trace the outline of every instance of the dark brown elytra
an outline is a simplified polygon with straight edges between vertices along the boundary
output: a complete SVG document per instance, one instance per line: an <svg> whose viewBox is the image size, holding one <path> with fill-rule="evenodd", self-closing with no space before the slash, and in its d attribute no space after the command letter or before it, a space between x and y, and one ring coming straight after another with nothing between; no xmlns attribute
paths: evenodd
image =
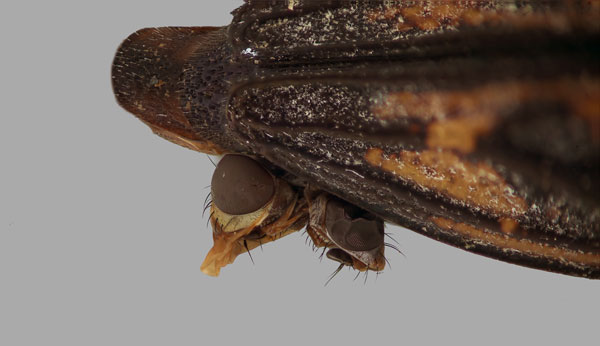
<svg viewBox="0 0 600 346"><path fill-rule="evenodd" d="M289 183L287 198L310 186L386 220L462 249L516 264L580 277L600 278L600 7L597 1L367 1L298 1L248 1L234 11L232 23L224 27L142 29L128 37L118 49L112 68L113 87L118 103L145 122L156 134L191 149L214 154L235 153L252 156L265 164L277 180ZM327 200L317 197L289 208L299 219L281 217L277 230L301 219L305 209ZM327 256L346 263L350 260L336 250ZM373 240L347 238L366 248ZM369 228L367 221L359 221L357 227ZM340 234L354 227L345 223Z"/></svg>

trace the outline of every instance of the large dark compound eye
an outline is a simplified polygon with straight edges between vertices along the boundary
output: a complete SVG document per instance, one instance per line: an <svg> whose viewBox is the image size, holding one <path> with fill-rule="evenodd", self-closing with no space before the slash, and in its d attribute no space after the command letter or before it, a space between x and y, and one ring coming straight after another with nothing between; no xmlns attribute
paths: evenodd
<svg viewBox="0 0 600 346"><path fill-rule="evenodd" d="M345 250L352 251L365 251L372 250L380 246L383 242L383 224L379 221L371 214L359 208L338 199L332 199L327 203L326 212L326 227L328 234L334 242Z"/></svg>
<svg viewBox="0 0 600 346"><path fill-rule="evenodd" d="M335 248L327 251L326 256L330 259L336 261L340 263L348 266L352 266L353 262L352 258L349 254L344 251L340 249Z"/></svg>
<svg viewBox="0 0 600 346"><path fill-rule="evenodd" d="M213 202L222 212L233 215L241 215L251 213L256 211L265 205L270 201L275 191L275 182L271 174L256 161L248 157L240 155L226 155L219 162L213 174L211 185L211 191Z"/></svg>

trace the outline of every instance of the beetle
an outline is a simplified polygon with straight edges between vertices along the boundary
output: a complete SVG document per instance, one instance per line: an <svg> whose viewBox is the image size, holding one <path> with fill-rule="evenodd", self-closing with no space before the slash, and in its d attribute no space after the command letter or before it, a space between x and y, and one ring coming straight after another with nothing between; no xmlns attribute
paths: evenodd
<svg viewBox="0 0 600 346"><path fill-rule="evenodd" d="M359 270L382 270L382 221L398 224L434 239L482 255L525 266L581 277L600 279L600 66L600 14L598 1L515 2L413 1L247 1L233 12L232 24L224 27L170 27L142 29L129 36L118 49L112 67L112 85L118 103L149 126L159 136L190 149L211 154L228 154L226 162L242 162L239 168L216 167L222 176L255 167L248 177L240 176L231 192L216 188L220 175L213 176L211 214L215 243L202 270L214 276L240 253L306 226L312 240L329 250L328 257ZM248 179L262 182L263 193L254 207L233 207L237 190L252 189ZM354 252L349 236L359 240Z"/></svg>

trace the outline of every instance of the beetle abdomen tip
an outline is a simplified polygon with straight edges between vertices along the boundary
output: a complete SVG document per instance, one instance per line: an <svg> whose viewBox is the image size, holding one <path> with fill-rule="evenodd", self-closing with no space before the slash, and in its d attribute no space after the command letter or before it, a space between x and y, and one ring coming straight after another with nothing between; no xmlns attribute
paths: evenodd
<svg viewBox="0 0 600 346"><path fill-rule="evenodd" d="M151 127L153 131L169 140L196 150L209 151L196 148L195 145L181 141L205 141L199 137L187 114L189 113L183 93L183 80L185 68L194 61L194 57L220 44L219 37L223 36L219 27L164 27L141 29L129 36L120 46L115 56L112 67L112 84L114 93L119 104L128 111L135 115Z"/></svg>

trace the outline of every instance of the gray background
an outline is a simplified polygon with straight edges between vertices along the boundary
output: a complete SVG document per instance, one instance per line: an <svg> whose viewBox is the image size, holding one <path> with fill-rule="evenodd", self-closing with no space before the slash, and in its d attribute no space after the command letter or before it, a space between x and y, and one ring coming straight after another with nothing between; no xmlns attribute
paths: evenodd
<svg viewBox="0 0 600 346"><path fill-rule="evenodd" d="M213 240L201 210L213 168L205 155L186 150L152 135L148 128L115 104L109 78L111 59L120 41L139 27L178 25L226 25L239 1L102 1L41 1L37 3L15 2L2 5L0 22L2 39L0 81L2 110L0 130L0 345L232 345L236 342L261 345L342 344L358 345L385 342L403 344L562 344L577 341L595 345L600 307L600 283L528 269L477 256L436 242L399 227L390 227L407 258L391 253L389 257L393 267L375 280L375 275L353 281L354 274L345 270L324 289L323 284L336 265L326 260L321 263L298 233L254 252L255 266L243 255L217 279L205 276L198 269Z"/></svg>

